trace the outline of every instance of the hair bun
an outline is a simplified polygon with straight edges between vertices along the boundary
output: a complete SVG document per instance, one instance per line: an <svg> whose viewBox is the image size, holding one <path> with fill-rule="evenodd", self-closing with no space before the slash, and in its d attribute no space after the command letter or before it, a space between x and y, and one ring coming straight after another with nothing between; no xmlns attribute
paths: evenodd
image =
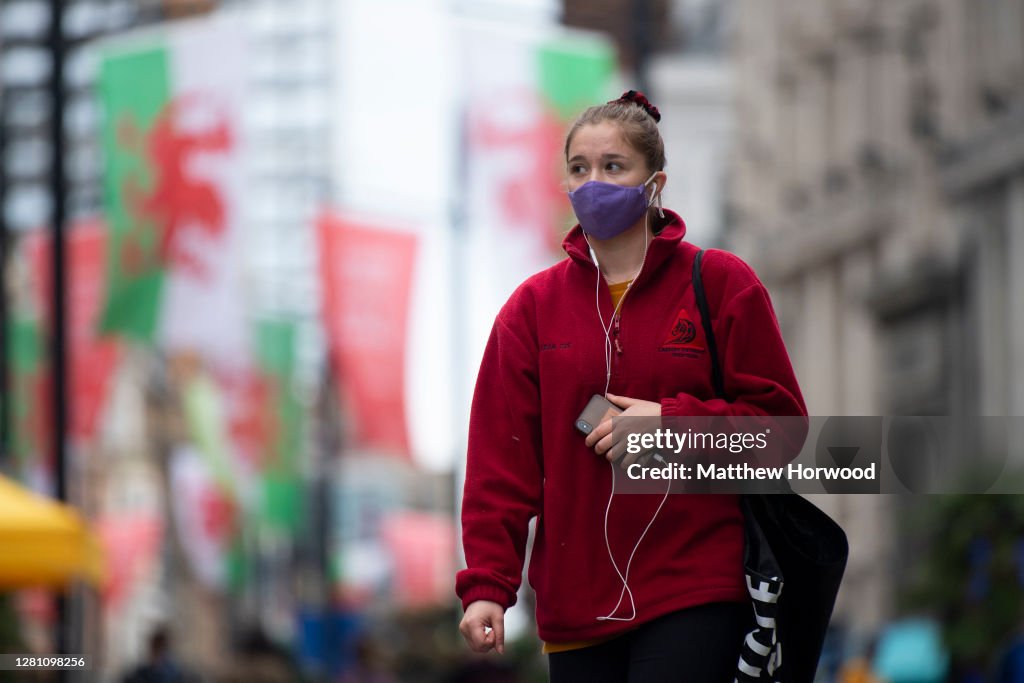
<svg viewBox="0 0 1024 683"><path fill-rule="evenodd" d="M610 102L630 102L641 106L645 111L649 115L658 123L661 119L661 115L657 107L652 104L643 93L635 90L629 90L617 99Z"/></svg>

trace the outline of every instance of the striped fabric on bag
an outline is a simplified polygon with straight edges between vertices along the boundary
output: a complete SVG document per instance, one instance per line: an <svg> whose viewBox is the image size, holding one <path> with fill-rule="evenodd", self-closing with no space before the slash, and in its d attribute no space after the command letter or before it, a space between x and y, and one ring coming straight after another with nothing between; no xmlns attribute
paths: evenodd
<svg viewBox="0 0 1024 683"><path fill-rule="evenodd" d="M784 585L781 580L752 575L747 572L746 577L748 591L752 597L755 613L756 627L747 635L740 656L735 683L755 683L776 682L780 680L776 676L782 663L782 648L777 638L776 619L779 598Z"/></svg>

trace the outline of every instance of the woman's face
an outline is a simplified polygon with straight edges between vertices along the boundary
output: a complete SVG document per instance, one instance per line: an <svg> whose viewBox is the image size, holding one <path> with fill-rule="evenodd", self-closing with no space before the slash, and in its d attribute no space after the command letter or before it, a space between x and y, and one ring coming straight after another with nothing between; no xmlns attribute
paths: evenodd
<svg viewBox="0 0 1024 683"><path fill-rule="evenodd" d="M626 141L619 126L614 123L605 121L595 124L584 125L577 130L570 143L567 164L567 190L573 191L589 181L593 180L627 186L635 186L644 183L651 175L643 155Z"/></svg>

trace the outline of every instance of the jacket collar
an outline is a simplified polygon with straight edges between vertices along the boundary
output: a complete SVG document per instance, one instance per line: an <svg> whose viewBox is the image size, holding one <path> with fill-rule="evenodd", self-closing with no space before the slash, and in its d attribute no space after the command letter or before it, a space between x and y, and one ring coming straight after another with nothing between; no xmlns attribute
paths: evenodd
<svg viewBox="0 0 1024 683"><path fill-rule="evenodd" d="M652 272L674 253L679 243L685 235L686 229L685 223L679 215L672 211L664 208L665 218L661 219L654 213L656 224L661 224L661 230L650 242L641 276L647 272ZM589 252L589 248L581 226L578 224L572 228L563 241L562 245L568 256L574 261L581 264L592 264Z"/></svg>

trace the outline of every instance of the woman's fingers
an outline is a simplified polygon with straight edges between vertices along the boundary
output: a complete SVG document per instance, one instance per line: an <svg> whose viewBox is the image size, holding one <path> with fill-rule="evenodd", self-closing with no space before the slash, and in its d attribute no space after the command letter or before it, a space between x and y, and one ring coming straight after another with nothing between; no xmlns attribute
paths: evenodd
<svg viewBox="0 0 1024 683"><path fill-rule="evenodd" d="M617 433L613 430L614 422L613 417L609 416L596 426L592 432L585 438L585 443L589 448L593 448L598 455L602 455L611 461L616 461L626 454L626 432L630 429L651 428L651 423L634 420L619 423L622 427ZM660 416L661 408L659 403L639 399L608 394L607 398L616 405L625 410L614 417L645 418Z"/></svg>
<svg viewBox="0 0 1024 683"><path fill-rule="evenodd" d="M500 655L504 652L504 609L496 603L485 601L478 601L470 604L460 624L460 631L470 648L475 652L485 653L495 648Z"/></svg>
<svg viewBox="0 0 1024 683"><path fill-rule="evenodd" d="M650 464L651 453L649 451L629 453L624 442L620 442L615 448L619 448L621 445L622 456L618 463L622 469L628 469L633 463Z"/></svg>
<svg viewBox="0 0 1024 683"><path fill-rule="evenodd" d="M619 440L619 434L611 433L601 441L595 451L602 455L610 461L614 462L619 460L624 452L624 444Z"/></svg>
<svg viewBox="0 0 1024 683"><path fill-rule="evenodd" d="M487 652L494 647L494 640L493 631L487 629L483 623L478 619L470 620L464 619L460 629L468 645L474 652L483 653Z"/></svg>
<svg viewBox="0 0 1024 683"><path fill-rule="evenodd" d="M646 402L639 399L629 397L619 396L611 394L607 394L606 397L609 401L620 408L627 409L636 404Z"/></svg>
<svg viewBox="0 0 1024 683"><path fill-rule="evenodd" d="M591 433L586 437L585 442L588 448L592 448L612 432L613 423L611 419L606 419L595 427ZM598 451L599 455L603 453L603 451Z"/></svg>
<svg viewBox="0 0 1024 683"><path fill-rule="evenodd" d="M504 653L504 632L503 615L492 624L492 630L489 635L493 637L493 645L499 655Z"/></svg>

